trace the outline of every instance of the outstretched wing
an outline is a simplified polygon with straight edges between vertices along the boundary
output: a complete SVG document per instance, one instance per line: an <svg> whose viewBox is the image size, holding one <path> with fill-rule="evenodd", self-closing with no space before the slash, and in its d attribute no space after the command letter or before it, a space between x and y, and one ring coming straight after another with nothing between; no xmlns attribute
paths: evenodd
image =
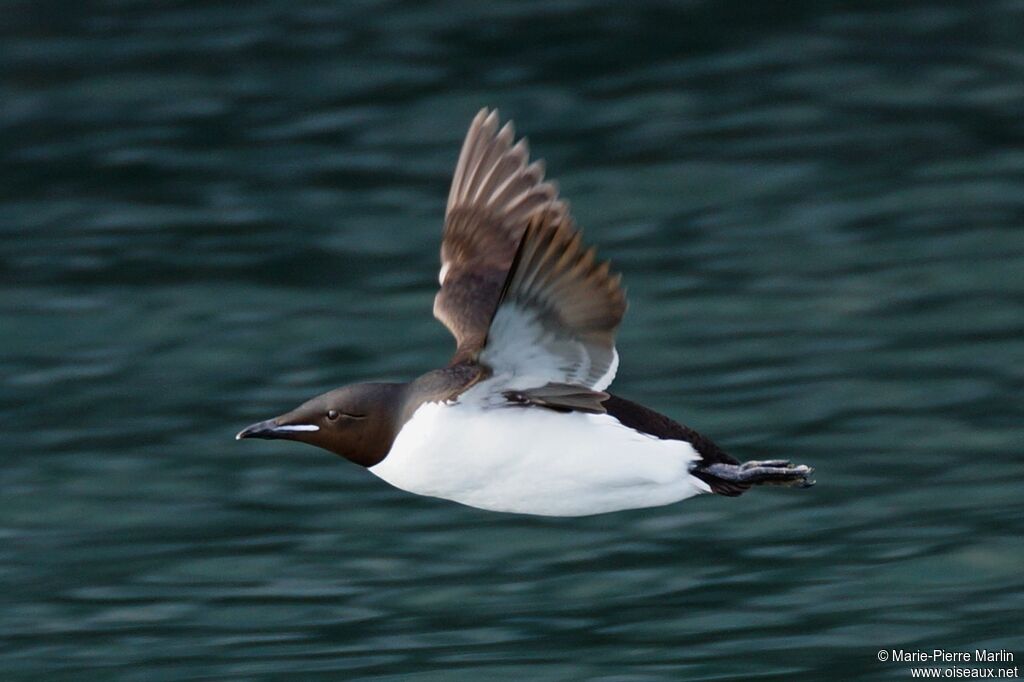
<svg viewBox="0 0 1024 682"><path fill-rule="evenodd" d="M505 384L509 389L525 390L547 386L549 391L561 386L557 393L579 393L578 387L600 392L612 382L618 363L614 336L627 308L626 296L620 285L621 276L611 273L609 262L597 262L594 248L586 248L571 218L563 211L541 209L531 217L516 254L479 359L497 375L507 377Z"/></svg>
<svg viewBox="0 0 1024 682"><path fill-rule="evenodd" d="M515 143L511 121L499 129L498 112L484 109L475 116L464 141L451 186L441 250L440 290L435 298L434 315L453 333L458 346L453 362L477 359L487 337L488 330L520 241L532 216L541 209L556 215L567 215L569 209L558 199L555 185L545 181L543 162L530 163L526 140Z"/></svg>

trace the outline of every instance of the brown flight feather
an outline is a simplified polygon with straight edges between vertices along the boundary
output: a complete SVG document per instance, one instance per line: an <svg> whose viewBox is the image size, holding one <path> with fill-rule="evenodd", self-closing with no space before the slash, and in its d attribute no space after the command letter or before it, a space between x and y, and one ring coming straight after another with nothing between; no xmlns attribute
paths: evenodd
<svg viewBox="0 0 1024 682"><path fill-rule="evenodd" d="M557 188L544 180L544 165L540 162L530 163L526 140L513 144L514 130L510 122L498 130L498 112L483 109L475 117L466 136L454 174L448 201L441 255L443 276L440 290L435 298L434 314L454 334L458 347L452 363L476 359L485 341L488 328L521 238L532 215L541 209L565 215L568 209L558 198Z"/></svg>
<svg viewBox="0 0 1024 682"><path fill-rule="evenodd" d="M537 341L548 353L559 358L567 376L583 387L594 387L611 368L615 360L615 334L628 306L619 275L611 273L609 262L597 262L595 248L586 248L571 218L557 207L537 212L530 219L501 295L499 306L514 305L542 324L544 332Z"/></svg>

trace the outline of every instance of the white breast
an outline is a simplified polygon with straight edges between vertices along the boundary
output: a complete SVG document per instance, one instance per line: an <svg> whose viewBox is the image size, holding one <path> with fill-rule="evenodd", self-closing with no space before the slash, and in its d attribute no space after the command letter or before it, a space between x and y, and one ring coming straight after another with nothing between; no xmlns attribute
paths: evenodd
<svg viewBox="0 0 1024 682"><path fill-rule="evenodd" d="M700 457L685 441L661 440L638 433L609 416L556 412L538 407L483 407L470 400L453 404L429 403L421 405L399 433L386 459L369 470L398 488L419 494L438 497L489 510L558 516L574 516L669 504L709 490L708 486L689 473L689 465Z"/></svg>

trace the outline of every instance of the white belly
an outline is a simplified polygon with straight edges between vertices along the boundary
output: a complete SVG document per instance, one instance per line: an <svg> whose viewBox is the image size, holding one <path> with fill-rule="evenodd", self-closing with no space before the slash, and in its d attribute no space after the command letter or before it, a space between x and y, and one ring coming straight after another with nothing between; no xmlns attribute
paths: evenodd
<svg viewBox="0 0 1024 682"><path fill-rule="evenodd" d="M557 516L576 516L669 504L709 490L708 486L689 473L689 465L700 457L685 441L661 440L627 429L611 416L556 412L542 408L502 407L485 409L474 404L423 404L400 431L386 459L369 470L394 486L413 493L443 498L488 510Z"/></svg>

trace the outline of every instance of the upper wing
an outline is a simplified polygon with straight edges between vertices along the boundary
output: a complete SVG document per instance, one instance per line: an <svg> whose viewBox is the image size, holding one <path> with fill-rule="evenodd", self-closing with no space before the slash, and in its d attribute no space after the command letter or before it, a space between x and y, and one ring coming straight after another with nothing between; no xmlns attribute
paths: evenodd
<svg viewBox="0 0 1024 682"><path fill-rule="evenodd" d="M572 393L574 386L602 392L613 380L618 364L618 356L615 347L615 334L627 307L626 295L620 285L621 276L612 274L609 262L597 263L594 248L585 248L571 218L562 210L538 210L530 219L501 295L480 359L497 374L507 376L506 386L512 390L557 385Z"/></svg>
<svg viewBox="0 0 1024 682"><path fill-rule="evenodd" d="M557 191L552 183L544 181L543 162L528 163L528 148L525 139L513 144L514 132L511 121L500 129L497 111L483 109L475 116L464 141L451 186L441 250L440 290L435 298L434 315L454 334L458 347L453 362L477 358L487 337L488 330L515 254L531 216L542 208L556 215L567 214L568 209L557 197Z"/></svg>

